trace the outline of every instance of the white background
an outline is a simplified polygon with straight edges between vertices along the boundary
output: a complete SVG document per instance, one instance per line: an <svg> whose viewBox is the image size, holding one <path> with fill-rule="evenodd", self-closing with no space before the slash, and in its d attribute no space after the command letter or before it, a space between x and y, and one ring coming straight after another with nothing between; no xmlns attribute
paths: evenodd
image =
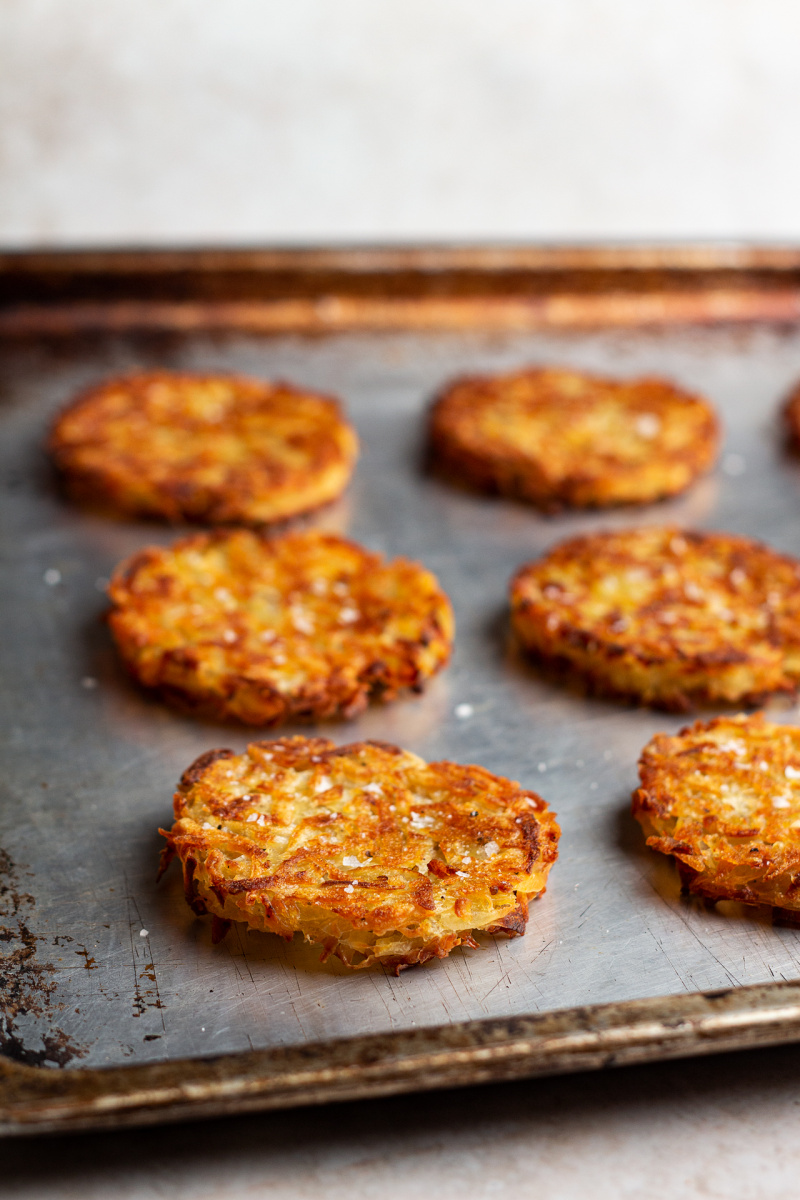
<svg viewBox="0 0 800 1200"><path fill-rule="evenodd" d="M260 0L0 0L0 244L292 242L311 240L617 238L720 236L790 239L800 236L800 6L787 0Z"/></svg>
<svg viewBox="0 0 800 1200"><path fill-rule="evenodd" d="M553 239L731 237L800 241L800 5L783 0L197 0L0 0L0 245L12 247L104 244L321 242L420 239ZM21 1144L7 1156L0 1188L17 1197L332 1197L505 1195L563 1197L795 1197L800 1166L800 1051L787 1050L616 1073L159 1131Z"/></svg>

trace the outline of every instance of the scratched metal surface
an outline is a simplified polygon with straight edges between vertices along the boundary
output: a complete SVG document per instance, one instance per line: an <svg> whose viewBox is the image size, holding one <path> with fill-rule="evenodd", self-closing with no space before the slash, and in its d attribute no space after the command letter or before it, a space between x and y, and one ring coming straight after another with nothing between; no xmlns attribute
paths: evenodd
<svg viewBox="0 0 800 1200"><path fill-rule="evenodd" d="M782 550L800 553L800 467L783 451L775 409L800 370L800 331L753 328L637 333L338 335L325 338L95 335L67 347L30 343L0 349L0 447L3 643L0 917L5 993L0 1050L25 1062L79 1066L175 1058L561 1007L796 977L800 966L800 932L772 926L767 913L725 904L712 911L681 897L667 861L647 852L627 810L639 749L655 731L677 729L682 719L578 698L541 679L508 647L504 585L515 567L576 530L665 520L765 537ZM436 572L453 600L459 629L453 665L420 697L373 709L360 720L324 728L336 740L386 738L427 756L476 762L537 789L553 804L564 828L560 856L545 897L533 906L527 935L515 941L492 940L396 978L377 971L352 974L335 962L320 966L316 949L234 929L219 947L184 904L176 870L156 888L157 827L170 821L172 790L183 767L210 746L244 747L248 732L185 719L134 689L121 672L102 621L102 582L117 560L145 543L175 536L155 526L117 524L86 516L59 501L40 449L48 418L76 389L111 372L159 364L186 369L227 369L292 378L345 396L363 440L363 459L348 498L319 519L379 550L418 557ZM727 429L722 468L679 500L636 511L546 518L513 503L463 494L425 476L421 468L422 412L432 393L452 373L552 361L619 373L662 372L706 392L720 408ZM777 719L796 720L797 710L782 708ZM458 705L470 705L472 716L456 717Z"/></svg>

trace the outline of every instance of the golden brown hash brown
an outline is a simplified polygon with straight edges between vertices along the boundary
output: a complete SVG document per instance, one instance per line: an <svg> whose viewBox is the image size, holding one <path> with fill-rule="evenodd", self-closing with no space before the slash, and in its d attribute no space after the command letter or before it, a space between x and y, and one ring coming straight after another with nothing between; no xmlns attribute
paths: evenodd
<svg viewBox="0 0 800 1200"><path fill-rule="evenodd" d="M358 453L358 440L336 400L299 390L289 385L225 375L195 375L157 371L108 380L83 393L57 417L50 434L49 451L72 498L119 514L213 523L261 524L282 521L335 500L348 484Z"/></svg>
<svg viewBox="0 0 800 1200"><path fill-rule="evenodd" d="M108 588L113 607L108 620L125 664L138 681L186 711L267 726L293 718L352 717L364 709L370 697L392 699L404 688L418 688L448 661L453 637L452 610L434 575L418 564L404 559L388 561L339 536L300 531L272 539L248 530L219 530L179 540L169 548L149 547L119 565Z"/></svg>
<svg viewBox="0 0 800 1200"><path fill-rule="evenodd" d="M472 931L519 935L525 931L529 901L543 892L550 867L557 857L559 827L541 797L481 768L443 761L428 764L415 755L379 741L337 747L328 739L297 737L252 743L243 756L221 749L204 754L185 772L175 797L175 819L162 860L162 870L177 853L183 866L186 899L196 913L216 916L215 937L234 919L290 939L297 931L355 969L380 962L396 969L446 955L459 944L474 946Z"/></svg>
<svg viewBox="0 0 800 1200"><path fill-rule="evenodd" d="M542 661L581 676L596 691L682 712L695 701L756 703L769 693L794 690L800 675L800 563L757 542L730 534L686 532L672 527L650 527L580 536L561 543L539 561L521 567L511 584L512 624L522 644Z"/></svg>
<svg viewBox="0 0 800 1200"><path fill-rule="evenodd" d="M760 713L752 716L723 717L683 729L677 736L657 735L645 748L639 763L642 786L633 796L633 813L647 835L647 846L676 858L684 884L690 891L709 897L800 910L800 729L768 723Z"/></svg>
<svg viewBox="0 0 800 1200"><path fill-rule="evenodd" d="M433 404L430 421L430 441L433 460L444 472L483 490L500 492L554 511L564 506L590 507L629 503L644 503L681 492L715 461L719 437L718 422L709 401L681 390L668 381L652 377L623 381L566 370L527 369L505 376L460 378L447 386Z"/></svg>

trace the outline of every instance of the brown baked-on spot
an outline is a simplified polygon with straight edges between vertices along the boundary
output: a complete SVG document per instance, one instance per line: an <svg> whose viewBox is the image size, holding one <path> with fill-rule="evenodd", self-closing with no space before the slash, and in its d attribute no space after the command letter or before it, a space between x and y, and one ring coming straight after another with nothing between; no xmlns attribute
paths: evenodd
<svg viewBox="0 0 800 1200"><path fill-rule="evenodd" d="M156 689L167 702L187 712L266 726L292 719L311 720L359 714L372 698L390 701L403 691L418 688L448 661L454 630L451 605L432 574L419 564L403 559L388 561L341 537L314 532L295 533L272 539L247 530L217 531L177 541L169 548L152 547L116 568L108 591L113 605L108 621L126 667L143 686Z"/></svg>
<svg viewBox="0 0 800 1200"><path fill-rule="evenodd" d="M290 938L297 932L356 969L378 962L394 970L448 954L457 945L475 946L473 934L480 930L514 936L524 932L529 900L541 894L558 850L559 827L544 801L515 783L477 767L443 761L429 764L407 751L369 741L336 748L325 739L293 737L253 743L243 755L209 753L189 768L175 795L175 824L163 834L183 865L186 898L195 913L207 912L220 922L243 921L252 928ZM224 932L217 922L213 935Z"/></svg>
<svg viewBox="0 0 800 1200"><path fill-rule="evenodd" d="M328 503L340 495L349 481L358 455L358 441L337 400L298 389L284 382L275 383L229 375L200 375L154 371L108 380L85 391L55 419L47 447L70 495L78 501L117 514L216 524L266 524L285 520Z"/></svg>
<svg viewBox="0 0 800 1200"><path fill-rule="evenodd" d="M646 833L648 847L675 858L684 890L713 899L732 899L748 904L766 904L787 912L800 909L800 728L770 723L760 713L749 716L720 717L684 728L676 736L656 735L643 750L639 765L641 787L633 794L633 814Z"/></svg>
<svg viewBox="0 0 800 1200"><path fill-rule="evenodd" d="M444 474L485 491L498 492L536 504L547 512L566 507L595 507L629 503L646 503L681 492L715 462L720 432L715 412L708 401L660 378L617 380L569 370L530 368L506 375L458 378L445 387L431 407L429 429L432 464Z"/></svg>
<svg viewBox="0 0 800 1200"><path fill-rule="evenodd" d="M696 702L757 703L773 692L794 692L800 675L800 562L749 539L723 533L700 533L655 526L579 536L558 544L540 560L520 567L510 586L512 624L520 642L550 673L580 678L590 691L683 712Z"/></svg>
<svg viewBox="0 0 800 1200"><path fill-rule="evenodd" d="M227 749L209 750L198 757L182 775L179 786L184 789L188 789L201 778L213 763L222 759L234 757L234 751Z"/></svg>
<svg viewBox="0 0 800 1200"><path fill-rule="evenodd" d="M791 391L784 404L782 412L783 423L792 447L796 452L800 450L800 384L797 384Z"/></svg>

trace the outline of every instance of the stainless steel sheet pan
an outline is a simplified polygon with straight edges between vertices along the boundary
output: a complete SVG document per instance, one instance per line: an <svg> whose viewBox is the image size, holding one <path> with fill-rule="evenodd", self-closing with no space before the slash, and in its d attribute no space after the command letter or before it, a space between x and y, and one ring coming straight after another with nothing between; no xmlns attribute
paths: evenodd
<svg viewBox="0 0 800 1200"><path fill-rule="evenodd" d="M777 407L800 374L800 252L689 248L670 250L516 250L0 256L0 454L3 644L0 965L4 981L0 1041L0 1119L5 1132L88 1126L280 1105L561 1070L800 1037L800 931L773 924L770 911L684 899L669 862L647 851L628 810L639 750L655 731L678 729L681 718L583 698L544 679L517 654L507 632L506 583L515 568L574 531L666 521L745 533L800 555L800 465L783 444ZM80 388L115 372L154 366L283 377L342 396L359 430L364 454L348 496L313 520L388 554L416 557L436 572L454 603L458 634L452 665L422 694L321 730L339 742L375 736L433 757L478 763L542 792L564 828L559 859L522 940L493 939L399 976L319 963L317 949L234 928L219 946L184 903L177 870L155 886L160 826L171 822L171 794L183 767L211 746L241 748L258 732L190 720L136 689L119 668L104 621L104 582L117 561L146 543L170 541L176 530L91 517L61 501L41 448L51 415ZM726 434L720 467L680 499L645 508L547 517L519 504L458 491L428 475L424 459L424 412L435 390L457 373L502 370L529 363L560 363L620 375L660 373L707 394L720 409ZM773 707L777 720L796 721L800 714L784 702Z"/></svg>

